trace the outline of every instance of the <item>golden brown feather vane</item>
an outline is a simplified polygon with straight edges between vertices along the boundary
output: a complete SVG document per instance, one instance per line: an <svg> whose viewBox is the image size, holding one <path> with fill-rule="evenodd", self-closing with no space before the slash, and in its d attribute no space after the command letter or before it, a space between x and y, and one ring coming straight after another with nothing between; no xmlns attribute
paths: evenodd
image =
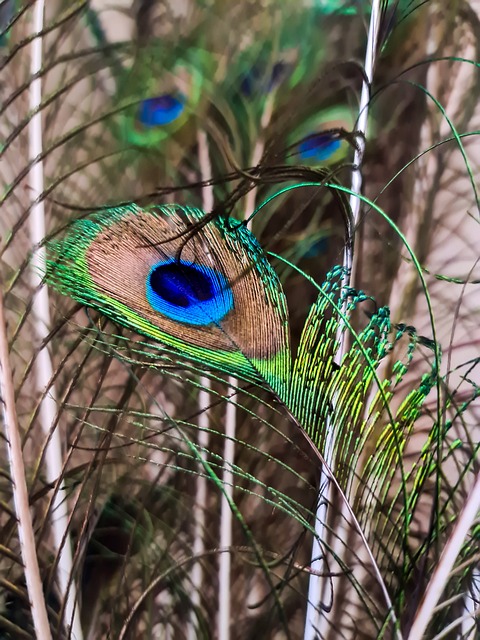
<svg viewBox="0 0 480 640"><path fill-rule="evenodd" d="M214 220L196 229L203 219L200 210L172 205L142 209L131 205L126 207L112 209L78 221L73 225L66 242L52 243L49 255L48 281L80 302L108 312L109 316L127 326L198 361L210 360L224 372L256 378L260 373L285 384L289 375L287 310L280 284L254 237L243 225L232 219Z"/></svg>

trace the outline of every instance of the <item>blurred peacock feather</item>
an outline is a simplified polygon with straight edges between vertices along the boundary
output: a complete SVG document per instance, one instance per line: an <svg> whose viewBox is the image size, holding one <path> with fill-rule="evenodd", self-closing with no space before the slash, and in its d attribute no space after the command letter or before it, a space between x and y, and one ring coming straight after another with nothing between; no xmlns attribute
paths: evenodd
<svg viewBox="0 0 480 640"><path fill-rule="evenodd" d="M476 638L480 635L479 503L479 202L477 192L480 4L477 0L323 1L138 0L119 2L53 0L44 9L39 1L5 0L0 3L1 109L1 244L0 385L5 426L0 509L0 638L316 639ZM28 510L19 511L22 473L28 492L36 552L28 558ZM18 474L13 433L20 434L25 470ZM32 593L37 564L45 621ZM367 128L362 127L361 87L369 89ZM364 68L365 50L374 51L373 82ZM363 178L360 195L351 177Z"/></svg>

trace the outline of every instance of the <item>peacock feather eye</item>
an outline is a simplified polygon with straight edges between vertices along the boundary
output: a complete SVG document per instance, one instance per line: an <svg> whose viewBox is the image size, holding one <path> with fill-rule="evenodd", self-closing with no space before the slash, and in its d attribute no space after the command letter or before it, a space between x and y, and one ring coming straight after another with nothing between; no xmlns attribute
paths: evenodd
<svg viewBox="0 0 480 640"><path fill-rule="evenodd" d="M196 48L183 58L179 58L173 66L166 64L162 66L159 62L164 59L165 51L160 47L158 56L154 55L155 49L147 49L144 56L140 55L134 65L125 70L125 75L120 80L116 101L119 105L118 116L113 120L117 129L116 134L129 146L146 149L165 154L166 150L163 144L187 125L191 120L193 115L197 116L202 110L205 99L202 89L206 79L211 76L211 56ZM143 155L133 157L134 162L144 159Z"/></svg>
<svg viewBox="0 0 480 640"><path fill-rule="evenodd" d="M349 106L340 104L335 106L318 110L315 115L302 122L289 138L288 156L291 162L302 162L308 165L329 165L340 162L346 158L351 148L348 133L354 130L355 124L355 116Z"/></svg>
<svg viewBox="0 0 480 640"><path fill-rule="evenodd" d="M301 160L310 160L318 162L322 162L329 159L340 149L342 142L335 133L321 132L309 136L298 145L298 155Z"/></svg>
<svg viewBox="0 0 480 640"><path fill-rule="evenodd" d="M245 226L228 219L215 219L207 222L187 241L184 234L193 224L203 220L206 215L198 209L176 205L157 205L142 209L133 203L94 213L73 223L65 237L48 244L48 281L59 290L86 305L98 309L116 323L135 331L174 353L181 352L194 361L249 380L262 378L275 389L289 385L291 362L289 344L288 310L280 282L255 238Z"/></svg>
<svg viewBox="0 0 480 640"><path fill-rule="evenodd" d="M156 264L152 267L148 275L146 285L146 293L148 301L153 309L175 321L198 326L206 326L213 323L217 323L225 317L233 307L233 297L232 292L224 276L215 269L199 264L191 264L184 261L168 260Z"/></svg>
<svg viewBox="0 0 480 640"><path fill-rule="evenodd" d="M253 66L247 74L241 79L240 89L243 95L247 97L251 97L257 94L266 94L270 93L282 83L288 73L289 67L284 61L278 61L269 68L266 68L263 64L259 63Z"/></svg>
<svg viewBox="0 0 480 640"><path fill-rule="evenodd" d="M159 126L164 126L172 123L181 116L185 109L185 99L183 95L176 96L172 94L165 94L147 99L142 101L139 108L138 118L141 124L147 128Z"/></svg>

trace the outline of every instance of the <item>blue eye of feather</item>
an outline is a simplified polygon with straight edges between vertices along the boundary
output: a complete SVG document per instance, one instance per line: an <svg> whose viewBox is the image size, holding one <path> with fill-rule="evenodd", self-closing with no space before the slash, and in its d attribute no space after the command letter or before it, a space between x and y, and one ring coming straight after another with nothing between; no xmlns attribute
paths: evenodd
<svg viewBox="0 0 480 640"><path fill-rule="evenodd" d="M341 146L341 140L330 133L319 133L310 136L298 145L299 157L303 160L308 160L324 161L330 158Z"/></svg>
<svg viewBox="0 0 480 640"><path fill-rule="evenodd" d="M321 255L326 253L328 249L329 245L329 239L326 237L322 237L311 245L303 255L304 258L316 258Z"/></svg>
<svg viewBox="0 0 480 640"><path fill-rule="evenodd" d="M152 308L173 320L192 325L203 326L218 322L224 318L233 306L233 294L224 276L214 269L203 265L196 265L180 261L170 260L153 265L147 278L146 289L147 298Z"/></svg>
<svg viewBox="0 0 480 640"><path fill-rule="evenodd" d="M185 108L185 102L183 96L176 97L171 94L164 94L159 96L147 99L141 102L138 115L139 121L146 127L164 126L174 122L183 112Z"/></svg>
<svg viewBox="0 0 480 640"><path fill-rule="evenodd" d="M273 65L272 69L267 69L260 63L252 67L248 73L243 77L240 86L240 90L246 97L250 97L254 94L263 93L269 93L277 87L281 83L285 76L288 68L284 62L280 61Z"/></svg>

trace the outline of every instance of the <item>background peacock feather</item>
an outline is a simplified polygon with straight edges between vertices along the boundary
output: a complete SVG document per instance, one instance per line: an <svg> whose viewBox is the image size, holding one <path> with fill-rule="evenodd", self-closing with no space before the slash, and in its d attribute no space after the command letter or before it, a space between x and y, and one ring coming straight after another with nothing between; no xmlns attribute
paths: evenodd
<svg viewBox="0 0 480 640"><path fill-rule="evenodd" d="M46 4L37 72L31 65L36 2L5 0L0 3L1 279L6 334L41 583L52 638L327 639L416 638L420 606L472 499L479 474L479 204L477 191L480 4L477 0L324 1L136 0L53 0ZM28 577L6 432L1 450L0 511L0 638L39 638L29 601ZM479 505L458 545L428 617L427 639L480 637ZM366 132L357 129L370 17L379 21ZM360 168L363 182L359 216L352 214L351 178ZM345 250L354 252L352 279L343 263ZM312 581L321 595L306 612ZM41 114L41 147L31 144ZM32 101L34 80L42 79L38 104ZM31 231L43 208L45 231ZM32 179L34 168L43 168L43 183ZM4 422L8 424L7 394L3 391ZM354 164L366 142L361 168ZM1 361L3 390L8 369Z"/></svg>

